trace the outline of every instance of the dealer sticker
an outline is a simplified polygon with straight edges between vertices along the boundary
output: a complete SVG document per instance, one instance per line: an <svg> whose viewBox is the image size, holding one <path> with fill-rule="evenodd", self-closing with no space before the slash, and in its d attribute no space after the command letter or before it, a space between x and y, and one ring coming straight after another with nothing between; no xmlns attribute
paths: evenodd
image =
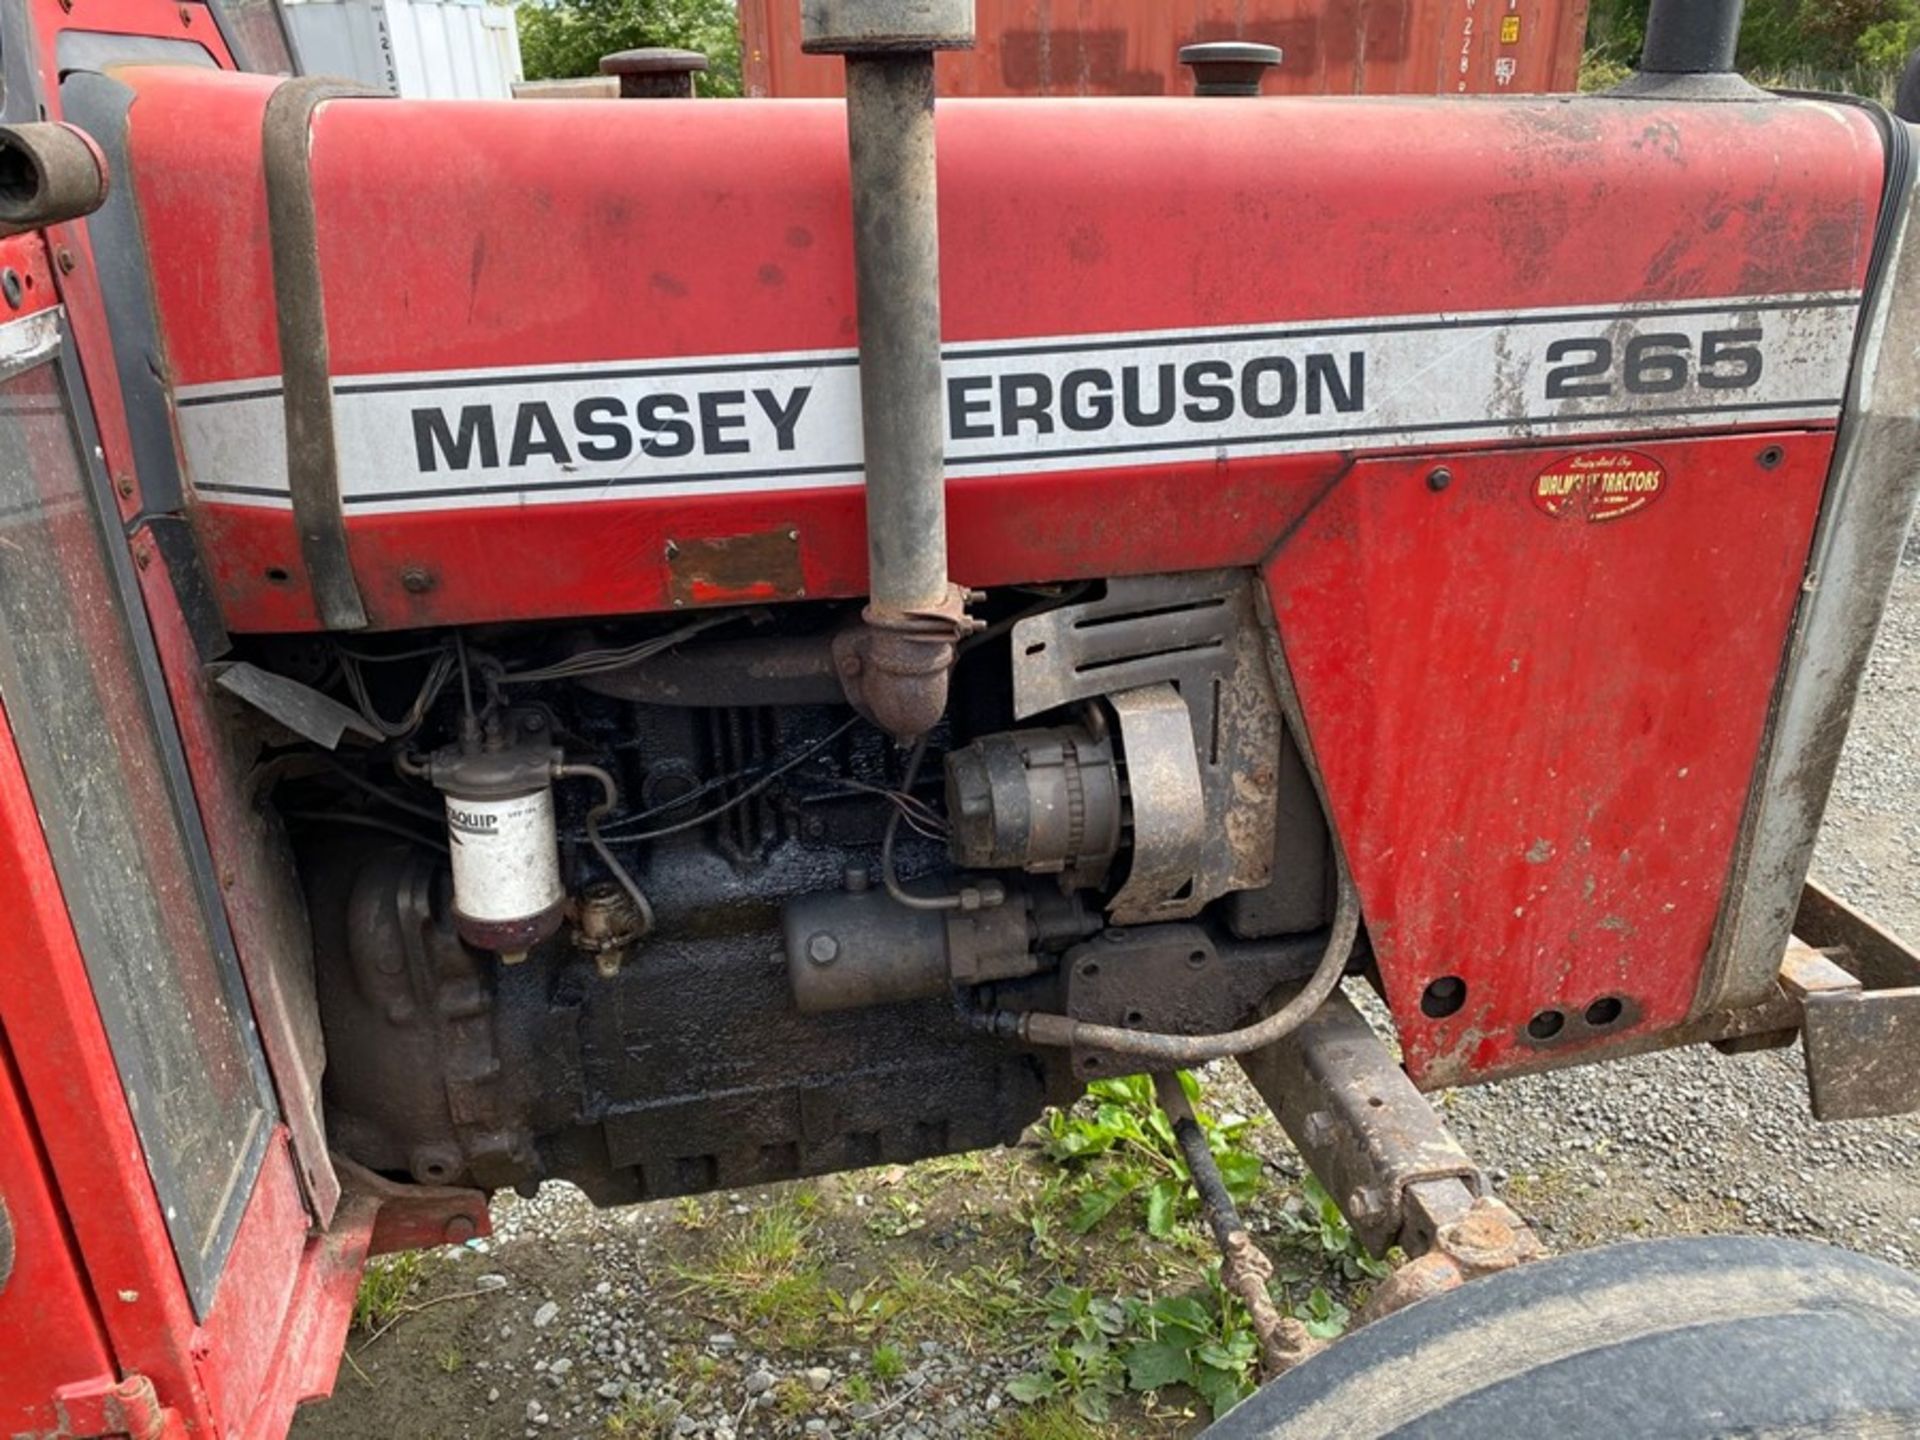
<svg viewBox="0 0 1920 1440"><path fill-rule="evenodd" d="M1668 476L1661 462L1642 453L1615 449L1586 451L1564 458L1540 474L1533 484L1533 502L1543 513L1558 519L1594 523L1623 519L1648 507L1664 492Z"/></svg>

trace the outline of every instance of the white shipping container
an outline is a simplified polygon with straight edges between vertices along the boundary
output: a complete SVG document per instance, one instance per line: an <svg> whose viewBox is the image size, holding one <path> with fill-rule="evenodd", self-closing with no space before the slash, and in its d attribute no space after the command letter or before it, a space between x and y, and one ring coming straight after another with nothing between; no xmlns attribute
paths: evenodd
<svg viewBox="0 0 1920 1440"><path fill-rule="evenodd" d="M507 99L523 73L513 7L484 0L286 0L285 12L304 73L345 77L408 98Z"/></svg>

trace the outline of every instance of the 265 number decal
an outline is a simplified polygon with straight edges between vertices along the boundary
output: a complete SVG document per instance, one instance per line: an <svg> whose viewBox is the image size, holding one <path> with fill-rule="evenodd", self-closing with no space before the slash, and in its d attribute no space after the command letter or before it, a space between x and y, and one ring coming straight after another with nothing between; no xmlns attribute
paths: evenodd
<svg viewBox="0 0 1920 1440"><path fill-rule="evenodd" d="M1730 391L1751 388L1763 377L1762 330L1752 328L1709 331L1697 338L1677 332L1642 334L1620 344L1608 337L1562 339L1549 346L1546 357L1550 368L1545 393L1549 401L1679 393L1696 383L1704 389Z"/></svg>

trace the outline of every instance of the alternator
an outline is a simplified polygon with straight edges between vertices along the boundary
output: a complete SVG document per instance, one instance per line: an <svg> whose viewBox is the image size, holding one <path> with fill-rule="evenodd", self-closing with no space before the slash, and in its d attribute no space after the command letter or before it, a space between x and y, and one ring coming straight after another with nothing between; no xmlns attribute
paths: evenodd
<svg viewBox="0 0 1920 1440"><path fill-rule="evenodd" d="M1101 888L1120 843L1122 812L1120 783L1111 742L1101 724L1077 724L1060 728L1017 731L988 736L947 757L947 809L953 825L952 853L957 864L970 869L1021 869L1033 874L1057 874L1066 889Z"/></svg>

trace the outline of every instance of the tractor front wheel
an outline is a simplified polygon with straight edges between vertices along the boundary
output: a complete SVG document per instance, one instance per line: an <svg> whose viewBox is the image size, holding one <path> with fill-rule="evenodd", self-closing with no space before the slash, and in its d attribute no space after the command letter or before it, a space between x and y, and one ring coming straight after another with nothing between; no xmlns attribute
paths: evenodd
<svg viewBox="0 0 1920 1440"><path fill-rule="evenodd" d="M1633 1243L1542 1261L1477 1281L1371 1324L1268 1386L1207 1432L1208 1440L1488 1440L1492 1437L1550 1436L1557 1440L1706 1440L1706 1436L1881 1437L1920 1435L1920 1278L1880 1262L1824 1246L1752 1237L1716 1237Z"/></svg>

